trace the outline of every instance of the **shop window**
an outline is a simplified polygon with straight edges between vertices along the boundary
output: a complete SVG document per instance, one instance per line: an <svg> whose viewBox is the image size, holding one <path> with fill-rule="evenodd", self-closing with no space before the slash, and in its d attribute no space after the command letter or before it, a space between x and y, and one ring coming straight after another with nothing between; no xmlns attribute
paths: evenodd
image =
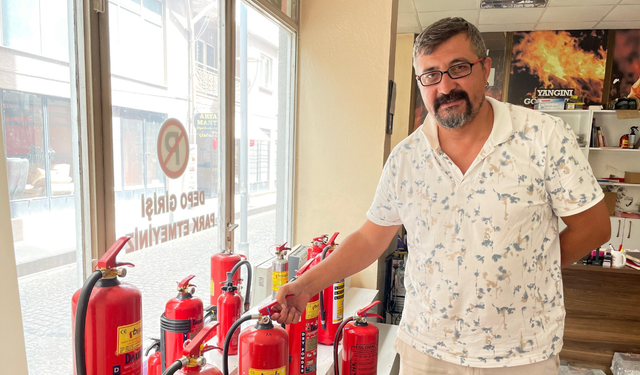
<svg viewBox="0 0 640 375"><path fill-rule="evenodd" d="M110 18L110 42L112 69L114 74L150 83L161 85L165 85L165 54L163 2L156 0L146 0L142 1L123 0L115 1L111 0L109 4Z"/></svg>
<svg viewBox="0 0 640 375"><path fill-rule="evenodd" d="M261 86L267 88L271 88L272 82L272 68L273 60L269 57L265 55L261 55Z"/></svg>
<svg viewBox="0 0 640 375"><path fill-rule="evenodd" d="M1 17L2 29L2 45L8 47L31 53L38 54L67 62L69 58L67 0L49 0L45 1L31 0L0 0L2 7Z"/></svg>

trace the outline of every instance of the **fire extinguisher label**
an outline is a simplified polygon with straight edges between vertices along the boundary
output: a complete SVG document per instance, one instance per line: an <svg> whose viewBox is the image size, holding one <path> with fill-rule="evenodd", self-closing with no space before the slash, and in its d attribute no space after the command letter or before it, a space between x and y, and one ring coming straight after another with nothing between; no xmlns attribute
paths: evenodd
<svg viewBox="0 0 640 375"><path fill-rule="evenodd" d="M123 326L119 326L117 329L118 333L117 335L118 339L117 353L118 355L134 351L140 348L142 342L141 321L131 324Z"/></svg>
<svg viewBox="0 0 640 375"><path fill-rule="evenodd" d="M333 324L338 324L343 321L344 307L344 294L345 292L344 279L333 285L333 315L332 320Z"/></svg>
<svg viewBox="0 0 640 375"><path fill-rule="evenodd" d="M214 283L213 279L210 279L210 295L213 296L215 295L214 284Z"/></svg>
<svg viewBox="0 0 640 375"><path fill-rule="evenodd" d="M249 370L249 374L247 375L286 375L286 366L285 366L275 369L256 369L250 368Z"/></svg>
<svg viewBox="0 0 640 375"><path fill-rule="evenodd" d="M281 286L286 284L288 280L288 271L281 272L277 272L275 271L271 274L273 274L272 279L272 289L273 291L277 291L279 290Z"/></svg>
<svg viewBox="0 0 640 375"><path fill-rule="evenodd" d="M351 353L352 357L350 363L350 375L376 375L377 371L378 341L368 344L359 344L351 347Z"/></svg>
<svg viewBox="0 0 640 375"><path fill-rule="evenodd" d="M317 318L319 315L319 300L317 300L313 302L309 302L306 307L306 318L307 320Z"/></svg>

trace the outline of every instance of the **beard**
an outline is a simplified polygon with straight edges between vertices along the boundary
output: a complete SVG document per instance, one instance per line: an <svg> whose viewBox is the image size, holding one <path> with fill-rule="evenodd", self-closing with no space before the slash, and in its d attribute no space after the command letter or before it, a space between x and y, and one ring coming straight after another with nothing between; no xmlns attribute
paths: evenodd
<svg viewBox="0 0 640 375"><path fill-rule="evenodd" d="M453 90L447 94L442 95L436 98L433 105L435 117L442 126L449 129L456 129L474 120L478 114L483 103L482 101L477 108L474 108L467 93L462 90ZM442 114L438 111L442 105L458 100L464 100L465 109L461 112L457 112L457 107L460 105L445 108Z"/></svg>

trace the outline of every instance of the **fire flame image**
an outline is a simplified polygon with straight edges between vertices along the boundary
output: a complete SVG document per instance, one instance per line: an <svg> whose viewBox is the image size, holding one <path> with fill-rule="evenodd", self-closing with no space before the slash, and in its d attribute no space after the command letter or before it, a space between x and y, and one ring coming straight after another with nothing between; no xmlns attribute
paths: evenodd
<svg viewBox="0 0 640 375"><path fill-rule="evenodd" d="M602 99L606 65L606 51L601 44L596 52L587 51L580 47L581 38L572 36L568 31L537 31L533 32L518 33L522 38L518 44L513 46L513 59L512 69L517 69L538 77L540 84L539 88L553 89L566 88L574 88L576 95L583 95L585 103L601 103ZM593 30L591 36L597 36Z"/></svg>
<svg viewBox="0 0 640 375"><path fill-rule="evenodd" d="M612 87L611 100L626 96L640 98L640 54L637 47L640 43L640 30L617 30L615 36L615 46L613 52L613 64L612 79L614 83Z"/></svg>

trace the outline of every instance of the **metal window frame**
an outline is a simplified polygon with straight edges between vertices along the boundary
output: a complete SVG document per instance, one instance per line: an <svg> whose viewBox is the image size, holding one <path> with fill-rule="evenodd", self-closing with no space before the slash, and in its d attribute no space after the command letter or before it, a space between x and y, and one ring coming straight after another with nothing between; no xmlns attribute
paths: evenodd
<svg viewBox="0 0 640 375"><path fill-rule="evenodd" d="M81 183L84 188L81 196L82 234L82 249L85 275L91 272L91 259L98 259L115 239L115 205L113 151L111 84L108 0L77 0L80 6L75 7L75 30L77 71L75 75L78 91L77 103L80 120L86 123L85 133L78 138L81 151ZM219 11L221 26L219 35L221 56L219 72L224 72L220 77L220 115L221 125L219 139L223 147L225 163L220 164L219 211L219 245L221 250L234 250L235 140L235 124L236 2L241 0L221 0ZM298 96L297 92L298 40L299 24L266 0L243 0L247 4L292 34L290 49L288 85L290 100L286 115L290 120L291 124L288 136L290 147L287 154L286 193L286 217L289 223L285 235L287 240L291 241L293 232L295 151ZM83 77L77 72L86 72Z"/></svg>

